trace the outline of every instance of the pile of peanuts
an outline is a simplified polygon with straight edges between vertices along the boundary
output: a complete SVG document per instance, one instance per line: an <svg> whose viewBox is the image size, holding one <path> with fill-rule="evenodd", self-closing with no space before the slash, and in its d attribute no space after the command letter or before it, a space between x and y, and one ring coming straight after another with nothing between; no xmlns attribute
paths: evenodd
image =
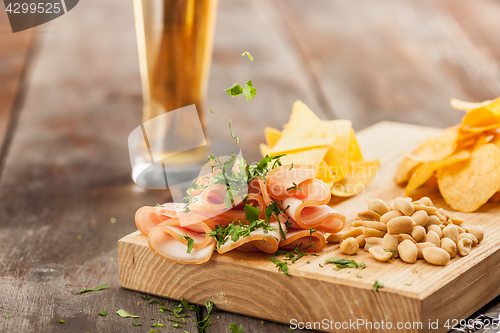
<svg viewBox="0 0 500 333"><path fill-rule="evenodd" d="M359 213L357 220L353 222L350 228L339 233L330 235L327 240L330 243L340 243L340 248L343 253L351 255L356 254L361 246L379 261L386 261L398 257L406 263L415 263L417 259L424 259L428 262L435 265L446 265L458 252L462 257L469 254L473 245L477 245L484 238L484 228L477 226L465 225L464 220L451 216L441 208L436 208L428 197L424 197L417 201L407 197L399 197L388 203L379 199L368 200L368 210Z"/></svg>

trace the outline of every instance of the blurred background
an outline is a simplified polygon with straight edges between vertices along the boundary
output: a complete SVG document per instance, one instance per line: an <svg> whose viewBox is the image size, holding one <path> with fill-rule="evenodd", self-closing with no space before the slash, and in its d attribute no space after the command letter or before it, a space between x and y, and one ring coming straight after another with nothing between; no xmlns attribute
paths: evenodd
<svg viewBox="0 0 500 333"><path fill-rule="evenodd" d="M142 122L142 98L132 0L85 0L66 15L37 28L12 34L5 10L0 6L0 292L0 308L22 314L26 319L18 324L0 323L0 327L43 329L57 312L75 318L65 328L99 329L92 307L69 292L79 286L98 286L102 280L117 288L116 240L135 230L133 216L137 208L169 200L164 193L145 191L132 184L127 142L128 134ZM228 123L231 118L233 132L238 136L246 159L252 162L260 159L258 144L264 142L264 127L280 128L288 120L293 102L300 99L323 119L349 118L357 131L380 121L397 121L436 127L450 126L459 122L463 114L449 107L451 97L471 101L492 99L500 95L500 0L391 0L385 1L295 0L219 0L213 58L207 94L205 113L209 139L230 140ZM251 78L257 90L256 99L246 102L240 97L231 98L223 90ZM128 302L129 291L121 290L109 302ZM270 325L266 332L285 332L287 327ZM249 51L256 61L241 56L242 51ZM39 300L28 301L26 295L39 294ZM42 307L49 298L51 306ZM94 297L105 301L103 294ZM252 320L236 317L238 321ZM209 106L216 114L208 113Z"/></svg>

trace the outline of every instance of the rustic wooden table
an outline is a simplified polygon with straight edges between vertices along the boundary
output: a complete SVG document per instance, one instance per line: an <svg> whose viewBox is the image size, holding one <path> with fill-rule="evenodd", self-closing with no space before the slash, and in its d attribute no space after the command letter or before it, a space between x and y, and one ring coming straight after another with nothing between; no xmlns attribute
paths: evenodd
<svg viewBox="0 0 500 333"><path fill-rule="evenodd" d="M135 230L134 211L141 206L169 200L165 193L142 190L132 183L126 136L140 123L142 102L131 0L85 0L69 13L50 23L28 31L11 34L5 10L0 11L0 332L148 332L150 324L159 321L167 325L160 332L183 331L170 326L158 309L142 299L142 294L123 289L118 284L117 240ZM500 2L496 0L353 1L329 0L304 1L296 0L220 0L213 62L207 103L217 114L206 114L211 139L229 139L228 120L233 118L233 130L240 138L246 158L251 161L259 160L258 144L264 141L263 131L266 126L279 127L287 121L293 101L301 99L324 119L351 118L357 131L380 120L392 120L439 127L449 126L459 122L461 114L448 106L451 97L477 101L500 96L500 20ZM288 327L215 310L209 332L228 332L229 323L243 324L245 332L286 332ZM228 97L222 90L249 77L258 89L256 99L247 103ZM113 313L121 308L140 316L141 327L133 327L130 319L123 319ZM104 291L75 295L78 290L106 283L110 283ZM252 63L239 55L247 49L256 59ZM196 332L195 324L187 322L185 331ZM104 317L97 315L102 309L110 313ZM65 320L65 325L56 322L53 317ZM168 307L176 302L162 299Z"/></svg>

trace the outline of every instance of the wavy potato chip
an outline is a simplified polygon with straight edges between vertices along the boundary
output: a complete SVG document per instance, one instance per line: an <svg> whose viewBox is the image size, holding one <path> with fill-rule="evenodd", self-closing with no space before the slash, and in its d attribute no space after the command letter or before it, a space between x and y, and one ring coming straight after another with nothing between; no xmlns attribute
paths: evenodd
<svg viewBox="0 0 500 333"><path fill-rule="evenodd" d="M266 127L265 130L265 134L266 142L269 147L269 148L273 148L277 142L278 142L282 135L281 131L280 131L277 129L269 127Z"/></svg>
<svg viewBox="0 0 500 333"><path fill-rule="evenodd" d="M470 160L453 164L437 170L438 185L441 193L444 199L452 208L462 212L472 212L476 210L489 200L500 188L500 152L494 144L483 144L472 151Z"/></svg>
<svg viewBox="0 0 500 333"><path fill-rule="evenodd" d="M284 156L280 158L282 164L284 165L293 163L297 165L301 164L306 165L314 165L317 171L329 147L323 147L319 148L313 148L290 153L288 153Z"/></svg>
<svg viewBox="0 0 500 333"><path fill-rule="evenodd" d="M331 188L333 186L334 182L334 176L330 168L327 163L323 160L319 165L316 176L317 179L321 180Z"/></svg>
<svg viewBox="0 0 500 333"><path fill-rule="evenodd" d="M480 108L488 105L492 103L493 102L492 100L488 100L481 102L468 102L456 99L451 99L450 101L450 105L455 109L468 112L474 109Z"/></svg>
<svg viewBox="0 0 500 333"><path fill-rule="evenodd" d="M465 115L462 120L461 127L465 129L476 127L486 127L494 125L500 125L500 116L493 111L487 107L482 107L477 109L472 110Z"/></svg>
<svg viewBox="0 0 500 333"><path fill-rule="evenodd" d="M351 128L350 142L349 149L349 156L348 158L349 162L354 162L363 161L363 157L357 141L356 138L354 130Z"/></svg>
<svg viewBox="0 0 500 333"><path fill-rule="evenodd" d="M329 146L335 141L335 133L330 130L302 101L296 101L293 106L292 113L288 123L284 127L281 137L275 145L269 150L269 155L277 155L311 148L315 148Z"/></svg>
<svg viewBox="0 0 500 333"><path fill-rule="evenodd" d="M411 177L405 189L405 196L408 196L416 189L424 184L434 175L435 171L441 168L469 159L471 155L469 151L463 150L449 157L439 161L428 162L424 162L419 166L417 168Z"/></svg>
<svg viewBox="0 0 500 333"><path fill-rule="evenodd" d="M359 194L363 193L367 184L375 177L380 166L380 161L378 160L368 161L355 162L351 164L347 173L344 178L339 182L334 184L332 188L331 193L336 196L343 197L348 197Z"/></svg>

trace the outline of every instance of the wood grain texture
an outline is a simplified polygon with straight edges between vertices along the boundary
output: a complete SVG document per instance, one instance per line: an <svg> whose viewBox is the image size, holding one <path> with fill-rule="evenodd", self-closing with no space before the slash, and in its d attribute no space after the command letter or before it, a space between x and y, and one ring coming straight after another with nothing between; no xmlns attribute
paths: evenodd
<svg viewBox="0 0 500 333"><path fill-rule="evenodd" d="M464 319L499 294L500 288L495 281L496 271L500 263L500 246L496 241L500 235L498 215L500 207L494 204L486 204L479 212L470 214L452 213L465 219L468 224L482 225L488 231L485 239L466 257L457 256L445 267L434 266L421 260L411 266L399 260L388 262L379 262L363 251L349 258L366 263L366 269L353 269L333 270L324 260L330 257L346 257L335 244L330 244L316 257L308 256L289 266L289 276L278 272L265 253L248 253L235 251L222 255L215 254L208 263L200 265L184 265L165 260L153 254L148 247L146 238L137 231L119 241L120 274L120 283L123 287L176 299L185 298L200 305L211 299L219 309L285 323L294 318L304 322L320 322L325 318L336 322L363 319L373 322L409 323L422 322L425 326L420 330L410 329L405 331L428 331L428 320L441 322L440 332L447 331L442 325L449 318ZM352 221L357 212L366 209L367 199L381 198L387 201L403 195L403 189L397 186L393 180L396 169L404 153L410 151L428 137L440 133L438 129L384 122L359 132L359 143L367 159L380 157L382 164L380 172L362 195L337 203L334 208ZM423 195L429 196L437 206L450 210L437 191L425 188L413 197L416 201ZM371 290L376 279L384 283L384 288L377 293ZM366 331L381 332L392 331L387 329L375 329ZM485 295L478 299L477 294Z"/></svg>
<svg viewBox="0 0 500 333"><path fill-rule="evenodd" d="M16 103L19 108L22 98L22 80L25 72L28 66L28 60L31 53L34 37L33 33L23 33L13 34L8 19L7 12L0 10L0 107L0 161L6 153L7 142L9 138L9 133L13 132L15 124ZM0 173L2 164L0 163Z"/></svg>

